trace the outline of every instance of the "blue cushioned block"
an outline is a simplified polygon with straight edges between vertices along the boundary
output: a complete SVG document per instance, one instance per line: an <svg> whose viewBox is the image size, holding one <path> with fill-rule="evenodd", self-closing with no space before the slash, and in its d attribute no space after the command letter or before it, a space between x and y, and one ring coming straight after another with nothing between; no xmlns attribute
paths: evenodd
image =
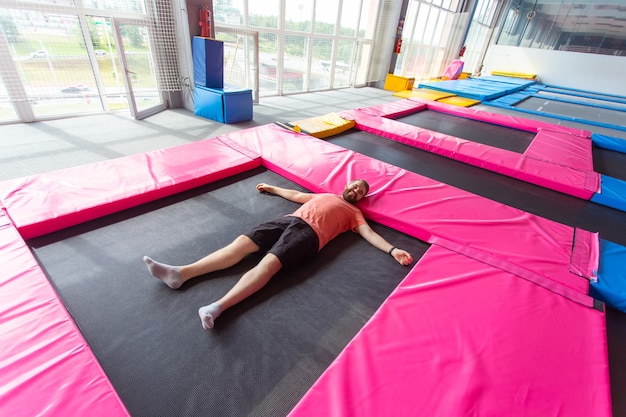
<svg viewBox="0 0 626 417"><path fill-rule="evenodd" d="M590 295L595 298L605 302L607 305L626 313L626 270L624 266L626 263L626 248L615 243L600 239L600 255L598 277L597 282L591 282L590 289Z"/></svg>
<svg viewBox="0 0 626 417"><path fill-rule="evenodd" d="M223 98L221 93L202 86L196 85L194 89L194 114L223 123L224 123Z"/></svg>
<svg viewBox="0 0 626 417"><path fill-rule="evenodd" d="M617 209L622 211L626 211L626 181L604 175L601 175L601 185L600 192L596 193L592 196L591 201L600 204Z"/></svg>
<svg viewBox="0 0 626 417"><path fill-rule="evenodd" d="M252 91L249 89L244 89L232 86L226 85L221 89L196 86L194 90L194 114L224 123L235 123L243 121L252 120L253 114Z"/></svg>
<svg viewBox="0 0 626 417"><path fill-rule="evenodd" d="M208 38L199 37L195 36L192 41L192 51L194 66L194 84L205 87L214 88L224 88L223 77L224 47L223 42Z"/></svg>
<svg viewBox="0 0 626 417"><path fill-rule="evenodd" d="M595 133L592 133L592 141L594 145L605 149L612 150L623 153L626 153L626 139L608 136Z"/></svg>

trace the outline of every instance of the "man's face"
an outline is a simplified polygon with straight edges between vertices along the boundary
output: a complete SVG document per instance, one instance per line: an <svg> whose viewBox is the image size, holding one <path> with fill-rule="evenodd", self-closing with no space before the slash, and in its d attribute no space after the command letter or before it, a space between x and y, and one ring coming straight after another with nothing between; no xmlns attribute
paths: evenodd
<svg viewBox="0 0 626 417"><path fill-rule="evenodd" d="M360 200L365 196L366 192L366 188L364 184L360 181L353 181L346 186L343 192L343 196L344 200L350 203L354 204Z"/></svg>

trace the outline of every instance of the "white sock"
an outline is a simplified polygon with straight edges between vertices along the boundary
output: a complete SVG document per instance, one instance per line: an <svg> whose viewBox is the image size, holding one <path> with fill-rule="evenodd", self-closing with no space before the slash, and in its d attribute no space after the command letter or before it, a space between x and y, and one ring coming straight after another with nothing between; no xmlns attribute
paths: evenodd
<svg viewBox="0 0 626 417"><path fill-rule="evenodd" d="M147 256L144 256L143 260L147 266L149 271L152 276L162 281L172 289L177 289L181 287L184 282L180 274L179 267L160 263L154 260Z"/></svg>
<svg viewBox="0 0 626 417"><path fill-rule="evenodd" d="M216 302L202 307L198 311L202 324L203 328L206 330L212 329L214 325L214 320L218 318L222 311L222 308L220 304Z"/></svg>

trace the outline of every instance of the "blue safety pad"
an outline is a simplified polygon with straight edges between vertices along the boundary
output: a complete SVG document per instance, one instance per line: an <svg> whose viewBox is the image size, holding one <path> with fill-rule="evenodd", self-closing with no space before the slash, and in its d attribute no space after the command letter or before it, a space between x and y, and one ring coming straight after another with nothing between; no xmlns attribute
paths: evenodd
<svg viewBox="0 0 626 417"><path fill-rule="evenodd" d="M524 89L528 80L522 80L524 83L509 82L510 77L499 77L493 76L488 78L474 78L455 80L436 81L430 82L420 83L419 87L427 88L455 94L459 96L473 99L481 101L492 100ZM503 82L493 78L506 78L508 82Z"/></svg>
<svg viewBox="0 0 626 417"><path fill-rule="evenodd" d="M615 151L622 153L626 153L626 139L618 138L599 134L593 132L591 137L593 145L602 148Z"/></svg>
<svg viewBox="0 0 626 417"><path fill-rule="evenodd" d="M491 100L483 104L488 104L496 107L509 108L513 107L516 104L531 96L531 94L527 93L525 89L525 91L506 95L498 98L494 100Z"/></svg>
<svg viewBox="0 0 626 417"><path fill-rule="evenodd" d="M597 282L591 282L590 287L590 295L595 298L620 311L626 312L626 268L623 267L626 265L626 247L619 245L615 243L600 239L600 252L598 278Z"/></svg>
<svg viewBox="0 0 626 417"><path fill-rule="evenodd" d="M600 204L617 209L622 211L626 211L626 181L603 175L601 175L601 183L600 192L596 193L592 196L591 201Z"/></svg>

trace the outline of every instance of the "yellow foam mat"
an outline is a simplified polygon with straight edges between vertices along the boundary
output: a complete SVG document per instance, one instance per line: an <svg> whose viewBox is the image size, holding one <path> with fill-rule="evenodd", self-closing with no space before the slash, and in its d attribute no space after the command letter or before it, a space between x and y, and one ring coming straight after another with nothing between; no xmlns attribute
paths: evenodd
<svg viewBox="0 0 626 417"><path fill-rule="evenodd" d="M438 100L442 98L454 96L456 94L434 90L423 88L417 88L419 89L401 91L392 95L396 97L407 98L421 98L434 101Z"/></svg>
<svg viewBox="0 0 626 417"><path fill-rule="evenodd" d="M479 103L481 101L458 96L452 96L450 97L445 97L441 99L437 100L437 101L448 104L465 107L470 107Z"/></svg>
<svg viewBox="0 0 626 417"><path fill-rule="evenodd" d="M537 74L530 74L513 72L499 71L492 71L491 74L494 75L504 76L518 78L530 79L533 80L537 78Z"/></svg>
<svg viewBox="0 0 626 417"><path fill-rule="evenodd" d="M355 125L355 121L343 119L336 113L330 113L328 114L308 119L296 121L291 123L293 130L302 132L318 138L323 138L335 135L343 132L351 128Z"/></svg>

